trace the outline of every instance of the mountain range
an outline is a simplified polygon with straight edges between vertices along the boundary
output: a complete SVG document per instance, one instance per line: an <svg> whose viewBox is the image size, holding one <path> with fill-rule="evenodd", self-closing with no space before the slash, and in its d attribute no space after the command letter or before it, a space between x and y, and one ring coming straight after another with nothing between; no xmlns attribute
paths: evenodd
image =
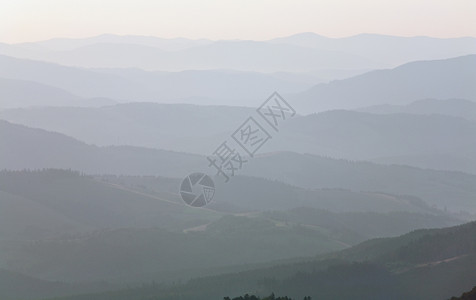
<svg viewBox="0 0 476 300"><path fill-rule="evenodd" d="M418 102L419 113L396 112L386 114L350 111L331 111L304 116L296 116L282 124L278 133L263 147L263 151L288 151L355 160L368 160L388 164L395 163L432 169L460 171L476 174L476 162L474 158L476 150L476 124L465 116L470 117L471 112L469 108L475 102L465 101L465 105L452 105L454 113L434 114L435 108L442 100ZM0 111L0 118L20 124L59 132L98 146L123 145L172 150L208 155L223 141L227 139L246 118L254 115L254 109L242 107L180 105L174 104L131 103L97 108L48 107L17 109Z"/></svg>
<svg viewBox="0 0 476 300"><path fill-rule="evenodd" d="M241 174L280 181L304 188L342 188L358 191L376 191L402 195L411 195L419 197L431 205L437 205L440 209L446 207L452 211L460 211L474 212L475 175L456 172L427 170L402 166L387 166L364 162L355 162L326 158L313 155L288 152L262 153L244 166ZM91 174L150 175L182 178L192 172L200 171L213 174L216 170L208 167L208 160L203 156L185 153L129 146L99 147L87 144L61 134L0 121L0 137L3 142L0 146L0 169L8 169L12 170L54 168L72 169ZM216 176L216 182L224 181L221 176ZM247 190L239 189L242 193Z"/></svg>
<svg viewBox="0 0 476 300"><path fill-rule="evenodd" d="M241 72L229 70L205 70L197 71L191 70L179 72L149 72L138 69L90 69L71 67L40 61L21 59L0 55L0 77L12 80L30 81L49 86L42 91L34 87L28 90L36 90L38 94L31 94L26 103L25 96L19 100L15 89L18 84L14 81L4 82L5 88L1 96L6 100L0 103L0 108L35 106L98 106L108 104L100 99L73 100L66 94L62 102L55 102L49 99L54 88L64 90L78 97L87 98L103 98L112 99L118 102L136 101L167 102L171 103L182 102L201 104L235 104L242 101L242 105L251 105L278 89L288 93L300 91L320 81L315 75L286 73L267 74L255 72ZM12 86L5 86L8 82Z"/></svg>
<svg viewBox="0 0 476 300"><path fill-rule="evenodd" d="M441 39L426 37L401 37L365 34L344 38L329 38L310 33L304 33L265 41L229 40L212 41L208 40L167 39L142 36L125 36L105 35L82 39L58 39L22 44L0 44L0 53L17 57L35 59L83 67L141 68L147 70L174 71L196 69L228 69L265 72L286 71L300 72L321 69L362 69L392 67L415 60L432 59L440 59L476 53L475 39L470 37L463 38Z"/></svg>
<svg viewBox="0 0 476 300"><path fill-rule="evenodd" d="M78 105L78 101L67 101L71 96L65 95L65 102L56 103L48 100L53 88L58 88L82 98L105 98L120 102L141 101L175 103L183 103L256 106L275 90L285 94L291 104L302 114L332 109L353 109L378 105L405 105L417 100L430 98L441 99L460 98L470 100L476 100L475 80L476 56L471 55L442 60L412 62L393 69L377 70L358 75L348 73L351 77L328 82L311 73L301 73L283 72L266 74L257 72L229 70L190 70L178 72L149 72L138 69L88 69L64 66L45 62L21 59L0 55L0 78L31 81L51 87L40 90L36 87L31 87L39 93L31 96L26 102L25 95L18 100L17 82L4 81L5 90L2 95L7 102L1 104L0 108L54 105ZM108 102L92 99L87 101L82 101L83 106L99 106Z"/></svg>
<svg viewBox="0 0 476 300"><path fill-rule="evenodd" d="M284 299L404 299L415 300L446 299L472 289L476 278L476 206L476 37L445 39L364 34L342 38L329 38L309 32L268 40L218 40L105 35L79 39L62 38L21 44L0 44L0 300L128 300L132 299L165 300L253 299L270 295L288 295ZM196 171L210 175L214 188L191 185L192 193L206 192L214 200L205 207L189 207L180 196L188 175ZM258 138L246 132L244 121L257 123L269 138L253 155L246 155L243 145ZM258 108L275 90L286 98L289 114L274 105L274 114L263 115ZM223 167L228 179L210 161L212 154ZM277 127L264 120L265 116L276 117ZM470 297L474 289L460 298Z"/></svg>

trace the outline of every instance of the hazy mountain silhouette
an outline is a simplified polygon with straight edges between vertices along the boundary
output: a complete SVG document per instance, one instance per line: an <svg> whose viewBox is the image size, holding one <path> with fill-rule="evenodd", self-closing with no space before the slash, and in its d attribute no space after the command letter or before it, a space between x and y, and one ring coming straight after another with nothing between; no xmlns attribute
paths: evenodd
<svg viewBox="0 0 476 300"><path fill-rule="evenodd" d="M464 118L469 120L476 121L476 102L463 99L446 99L442 100L438 99L422 99L406 105L380 105L361 108L358 111L381 114L403 113L418 114L436 114L452 116Z"/></svg>
<svg viewBox="0 0 476 300"><path fill-rule="evenodd" d="M195 40L183 38L176 38L168 39L151 36L127 35L103 34L102 35L86 38L72 39L74 38L56 38L44 41L16 44L16 45L24 47L33 46L40 46L55 51L65 51L94 44L101 43L132 44L154 47L164 50L173 51L199 46L206 45L212 43L213 41L205 39L199 39Z"/></svg>
<svg viewBox="0 0 476 300"><path fill-rule="evenodd" d="M303 75L289 73L279 74L268 74L253 72L240 72L228 70L212 70L173 72L148 72L137 69L88 69L63 66L51 63L21 59L0 55L0 76L6 78L33 81L63 89L75 95L86 98L97 97L104 97L124 101L180 102L227 105L245 105L254 106L276 90L280 90L284 92L296 92L306 89L314 84L307 76L315 79L316 75ZM31 99L47 97L41 93Z"/></svg>
<svg viewBox="0 0 476 300"><path fill-rule="evenodd" d="M10 121L62 133L99 146L118 145L129 145L208 154L232 132L253 112L252 108L219 106L202 106L183 104L130 103L93 109L73 108L69 107L8 110L0 112L0 117Z"/></svg>
<svg viewBox="0 0 476 300"><path fill-rule="evenodd" d="M96 72L84 69L67 67L55 64L38 61L19 59L2 55L0 55L0 76L6 78L33 81L44 84L63 89L80 97L107 97L117 99L139 99L147 95L150 95L145 87L139 84L114 75Z"/></svg>
<svg viewBox="0 0 476 300"><path fill-rule="evenodd" d="M2 100L0 104L0 108L12 108L34 106L74 106L80 103L80 98L64 90L31 81L7 79L0 78L0 97Z"/></svg>
<svg viewBox="0 0 476 300"><path fill-rule="evenodd" d="M341 38L329 38L313 33L300 33L291 36L269 40L270 43L290 44L305 47L335 51L342 51L358 55L369 58L395 66L409 62L419 60L442 59L476 53L476 38L472 37L452 38L444 39L420 36L414 37L403 37L386 35L370 34L361 34L353 36Z"/></svg>
<svg viewBox="0 0 476 300"><path fill-rule="evenodd" d="M139 82L154 92L154 100L171 102L177 100L184 102L199 104L215 104L224 105L255 106L277 90L286 93L300 92L323 80L313 79L317 76L312 74L306 75L312 78L303 78L304 75L296 73L273 74L227 70L190 70L178 72L163 72L159 71L149 72L138 69L93 69L100 72L117 75L134 82ZM209 99L205 101L198 98Z"/></svg>
<svg viewBox="0 0 476 300"><path fill-rule="evenodd" d="M269 74L220 70L212 70L173 72L148 72L136 69L86 69L67 67L49 63L14 58L0 55L0 76L5 78L32 81L63 89L77 96L88 98L103 97L124 101L182 102L208 104L245 105L254 106L275 90L287 93L294 93L308 88L310 79L302 74L285 73ZM447 60L414 62L391 70L375 71L347 79L320 84L307 91L289 97L295 107L304 112L320 111L328 109L342 108L351 109L367 106L383 104L404 104L424 98L455 98L476 99L476 92L474 86L475 56L466 56Z"/></svg>
<svg viewBox="0 0 476 300"><path fill-rule="evenodd" d="M9 45L5 44L0 46L0 53L17 57L43 60L84 67L136 67L151 70L175 70L219 68L254 71L300 71L322 69L361 69L390 67L416 60L440 59L476 53L475 39L470 37L446 39L423 37L402 37L364 34L343 38L328 38L312 33L303 33L266 41L225 40L221 41L178 39L165 39L147 36L120 36L107 34L83 39L54 39L40 42Z"/></svg>
<svg viewBox="0 0 476 300"><path fill-rule="evenodd" d="M392 162L427 168L464 171L476 174L476 140L472 137L476 136L476 123L460 118L441 115L393 114L379 115L350 111L330 111L292 119L282 126L279 135L271 142L268 149L287 150L305 153L312 153L326 156L358 160L375 160L381 162ZM401 161L391 159L401 157Z"/></svg>
<svg viewBox="0 0 476 300"><path fill-rule="evenodd" d="M393 69L373 71L347 79L338 80L325 84L319 84L307 91L295 96L293 103L301 112L312 112L333 109L353 109L368 106L383 104L407 104L413 101L428 98L447 99L451 98L476 99L476 54L443 60L427 61L419 61L406 64Z"/></svg>
<svg viewBox="0 0 476 300"><path fill-rule="evenodd" d="M110 105L115 103L114 100L103 98L91 98L89 99L78 97L62 89L35 82L31 81L0 78L0 98L2 98L0 105L0 109L27 107L36 106L49 106L80 107L95 106Z"/></svg>
<svg viewBox="0 0 476 300"><path fill-rule="evenodd" d="M185 177L192 170L199 170L205 168L203 157L196 155L153 149L134 147L99 147L87 144L61 134L11 124L0 120L0 135L2 142L0 146L0 152L2 157L0 169L16 169L69 168L90 173L102 173L140 175L166 175L172 177Z"/></svg>
<svg viewBox="0 0 476 300"><path fill-rule="evenodd" d="M245 71L272 72L282 71L295 72L312 71L318 69L369 69L383 66L370 59L338 51L319 50L292 45L270 43L258 41L238 41L217 41L212 43L174 51L168 51L152 46L133 43L118 43L104 42L89 44L69 50L59 51L49 51L43 48L39 50L33 45L1 45L0 50L1 54L14 56L20 58L27 58L59 63L64 65L100 68L140 68L146 70L177 71L187 70L226 69Z"/></svg>

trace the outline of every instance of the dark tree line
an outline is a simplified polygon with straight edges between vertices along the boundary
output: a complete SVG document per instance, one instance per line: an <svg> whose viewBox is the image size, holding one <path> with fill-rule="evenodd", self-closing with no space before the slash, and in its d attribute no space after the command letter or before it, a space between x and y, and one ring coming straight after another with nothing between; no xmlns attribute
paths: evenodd
<svg viewBox="0 0 476 300"><path fill-rule="evenodd" d="M449 300L476 300L476 285L471 291L463 293L460 297L453 297Z"/></svg>
<svg viewBox="0 0 476 300"><path fill-rule="evenodd" d="M245 294L244 296L236 297L232 299L228 297L224 297L224 300L293 300L293 299L286 296L282 297L275 297L274 293L269 296L264 298L262 298L252 295ZM311 300L311 297L304 297L304 299L302 300Z"/></svg>

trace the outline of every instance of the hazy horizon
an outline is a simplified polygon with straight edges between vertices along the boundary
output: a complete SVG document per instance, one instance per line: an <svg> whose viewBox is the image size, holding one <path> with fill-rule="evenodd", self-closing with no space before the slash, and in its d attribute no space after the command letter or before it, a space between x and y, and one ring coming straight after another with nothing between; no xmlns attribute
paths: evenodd
<svg viewBox="0 0 476 300"><path fill-rule="evenodd" d="M476 2L468 0L451 1L447 0L427 1L381 1L369 0L354 2L324 0L326 1L291 0L271 1L216 1L212 0L198 1L185 0L177 1L154 1L142 0L131 3L125 0L117 1L108 0L100 1L23 0L0 4L0 41L7 43L31 42L50 39L55 37L82 38L107 33L122 35L140 35L170 38L210 39L215 40L227 39L264 40L291 35L302 32L315 32L325 36L337 38L351 36L362 33L371 33L406 37L415 36L424 36L444 38L476 36Z"/></svg>
<svg viewBox="0 0 476 300"><path fill-rule="evenodd" d="M234 38L230 39L224 38L220 38L196 37L190 38L182 36L166 37L158 35L142 34L139 33L135 34L122 34L109 32L99 33L91 35L79 36L56 36L43 39L13 42L0 41L0 43L11 44L15 44L34 43L47 41L61 39L68 39L75 40L86 39L104 36L111 36L128 37L133 36L157 38L167 40L185 39L194 41L205 40L216 42L221 41L267 41L276 39L309 34L331 39L343 39L361 36L384 36L402 38L422 38L443 39L476 38L476 33L474 36L466 35L448 37L444 37L425 35L399 35L382 33L364 32L341 36L331 36L309 31L305 32L304 31L283 35L273 36L265 38Z"/></svg>

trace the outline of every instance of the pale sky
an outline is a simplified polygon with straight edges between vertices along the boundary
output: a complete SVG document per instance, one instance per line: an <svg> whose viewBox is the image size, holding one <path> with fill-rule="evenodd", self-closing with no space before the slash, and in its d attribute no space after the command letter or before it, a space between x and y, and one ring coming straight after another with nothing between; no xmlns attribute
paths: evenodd
<svg viewBox="0 0 476 300"><path fill-rule="evenodd" d="M106 33L119 34L150 35L167 38L177 37L219 39L243 39L262 40L304 32L312 32L331 37L341 37L364 33L373 33L403 36L420 36L447 37L476 36L476 0L295 0L117 0L0 0L0 42L12 43L42 40L57 37L81 38Z"/></svg>

